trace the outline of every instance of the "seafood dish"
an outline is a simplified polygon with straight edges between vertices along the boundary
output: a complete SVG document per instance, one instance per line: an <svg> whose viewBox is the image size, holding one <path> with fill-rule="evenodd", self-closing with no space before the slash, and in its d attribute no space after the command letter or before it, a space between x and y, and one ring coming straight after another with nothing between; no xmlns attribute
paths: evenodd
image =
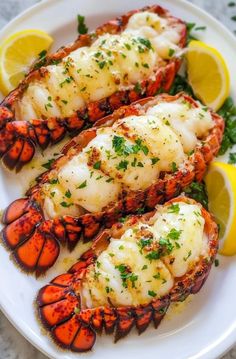
<svg viewBox="0 0 236 359"><path fill-rule="evenodd" d="M140 335L152 321L157 328L164 316L171 302L182 301L190 294L195 294L200 290L208 275L216 254L218 245L218 231L217 226L209 213L194 201L186 198L180 197L158 206L156 211L147 215L130 217L124 224L119 223L101 233L92 246L67 273L58 276L40 290L37 298L38 312L42 322L49 331L55 342L62 347L79 352L90 350L94 345L96 337L96 332L101 333L103 329L107 335L115 332L115 342L127 335L134 325Z"/></svg>
<svg viewBox="0 0 236 359"><path fill-rule="evenodd" d="M140 10L130 12L97 28L94 33L81 35L74 43L64 47L54 54L49 56L43 65L39 61L15 90L10 93L2 102L0 108L0 155L4 164L10 169L20 170L24 164L28 163L34 155L36 144L44 150L50 143L54 144L62 139L67 132L74 134L83 128L94 123L99 119L111 113L124 104L128 104L141 98L157 94L159 90L165 91L169 90L181 63L181 49L186 45L186 24L159 6L150 6Z"/></svg>
<svg viewBox="0 0 236 359"><path fill-rule="evenodd" d="M224 122L221 117L185 94L181 93L175 96L165 94L139 101L131 105L122 107L109 116L100 121L100 126L85 130L66 147L64 155L53 164L53 168L40 176L38 183L27 192L27 197L15 201L5 210L2 222L6 225L2 232L3 241L23 269L29 272L34 272L38 275L52 266L58 257L61 243L66 243L71 250L81 238L85 241L90 241L104 226L109 227L122 216L139 211L140 209L151 210L157 205L177 195L194 180L201 181L209 163L218 152L224 131Z"/></svg>
<svg viewBox="0 0 236 359"><path fill-rule="evenodd" d="M230 85L227 67L218 51L192 36L191 30L196 25L180 20L157 4L128 12L105 23L89 33L86 26L75 41L48 55L53 39L51 35L39 30L24 30L17 36L41 36L47 44L44 55L29 63L23 79L15 84L10 76L14 71L7 72L5 87L12 91L0 103L0 164L9 183L14 175L17 179L16 186L24 181L24 191L14 193L2 213L1 243L17 267L14 273L34 283L32 309L44 331L60 349L81 353L89 351L94 347L97 334L113 334L115 343L135 329L141 335L152 323L156 329L170 308L199 292L207 279L218 252L220 240L235 232L232 223L232 198L236 198L236 187L231 186L235 173L232 168L224 168L213 160L236 143L232 129L236 124L236 107L229 96ZM206 83L207 77L203 75L212 65L211 86ZM229 164L236 163L236 153L231 152ZM217 199L219 187L223 188L222 195ZM227 242L227 250L231 253L234 249ZM78 14L78 21L84 22L84 16ZM0 90L4 86L0 73ZM215 83L220 89L213 93ZM205 26L196 26L199 31Z"/></svg>

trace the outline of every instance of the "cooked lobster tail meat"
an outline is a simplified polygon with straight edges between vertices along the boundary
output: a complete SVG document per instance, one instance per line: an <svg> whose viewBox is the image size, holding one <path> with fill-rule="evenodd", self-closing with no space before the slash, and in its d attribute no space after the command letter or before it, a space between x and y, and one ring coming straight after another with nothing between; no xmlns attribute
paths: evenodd
<svg viewBox="0 0 236 359"><path fill-rule="evenodd" d="M24 164L30 161L33 157L36 145L44 149L50 144L58 143L67 133L74 134L91 125L99 119L111 113L122 105L131 103L141 98L157 94L160 89L164 92L169 90L181 63L182 49L186 42L186 24L174 17L166 10L158 6L150 6L139 10L130 12L101 26L92 34L81 35L74 43L60 49L54 54L47 57L45 65L40 67L40 63L36 63L34 67L19 86L6 97L0 108L0 155L3 159L3 163L10 169L20 170Z"/></svg>
<svg viewBox="0 0 236 359"><path fill-rule="evenodd" d="M7 208L3 217L4 228L2 237L6 246L12 250L14 256L24 270L42 272L51 266L58 256L59 243L66 243L72 250L79 240L89 241L104 227L109 227L121 217L144 210L153 210L158 203L162 203L176 196L193 181L201 181L207 166L219 150L224 130L224 122L222 118L182 92L176 96L162 95L153 98L143 99L131 105L123 107L98 122L98 126L84 131L67 145L62 156L53 164L53 168L40 176L36 185L27 192L27 197L16 201Z"/></svg>
<svg viewBox="0 0 236 359"><path fill-rule="evenodd" d="M125 337L134 326L140 335L152 321L156 328L163 318L170 304L177 301L183 301L188 295L197 293L205 282L216 254L218 245L218 228L211 216L199 203L184 197L180 197L170 201L148 214L129 217L125 223L119 223L101 233L93 243L91 249L83 254L77 263L65 274L60 275L40 290L37 299L38 313L43 324L51 334L55 342L61 347L80 352L89 350L93 347L96 337L96 332L100 333L104 330L106 334L115 333L115 341Z"/></svg>

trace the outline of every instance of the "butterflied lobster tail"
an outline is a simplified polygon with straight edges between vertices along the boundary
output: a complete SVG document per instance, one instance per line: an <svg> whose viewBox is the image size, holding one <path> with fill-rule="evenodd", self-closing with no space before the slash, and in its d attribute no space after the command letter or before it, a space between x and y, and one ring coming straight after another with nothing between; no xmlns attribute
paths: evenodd
<svg viewBox="0 0 236 359"><path fill-rule="evenodd" d="M111 113L122 105L131 103L141 98L155 95L160 90L168 92L181 63L181 58L178 50L185 46L186 40L186 25L180 20L170 15L168 11L158 6L150 6L124 15L101 26L92 34L81 35L74 43L60 49L54 54L47 57L35 64L21 84L5 98L0 107L0 155L7 168L18 171L33 158L36 145L44 149L49 145L57 143L68 133L73 135L93 124L99 119ZM167 31L173 29L177 33L173 45L168 37L167 49L162 49L154 40L160 31ZM150 27L152 40L145 32L146 27ZM136 61L130 65L126 63L129 57ZM143 29L137 36L137 25ZM114 41L117 41L118 50L114 46ZM169 45L173 53L169 55ZM142 18L137 17L140 13Z"/></svg>
<svg viewBox="0 0 236 359"><path fill-rule="evenodd" d="M3 214L3 223L6 225L2 232L2 237L5 244L12 252L16 260L24 270L39 274L51 267L57 258L60 244L66 244L71 251L80 240L89 241L104 228L109 228L122 217L145 210L153 210L157 204L165 202L181 193L193 181L201 181L208 164L218 152L224 131L224 121L220 116L202 108L200 103L182 93L175 96L161 95L154 98L143 99L131 105L123 107L98 122L98 126L84 131L70 142L64 149L64 154L53 164L52 169L42 174L38 179L38 183L27 192L27 198L14 201ZM172 105L190 112L189 122L193 117L200 132L205 125L210 127L199 139L195 137L195 148L186 154L183 152L184 147L174 132L175 124L167 114L172 110ZM164 124L162 120L149 113L154 110L162 113ZM181 129L185 130L183 122ZM170 140L166 142L167 134ZM198 120L202 126L198 127ZM179 138L184 138L184 133Z"/></svg>
<svg viewBox="0 0 236 359"><path fill-rule="evenodd" d="M115 332L115 341L125 337L134 326L141 335L152 321L157 328L171 303L185 300L188 295L197 293L205 282L216 254L218 243L218 233L217 226L209 213L194 201L184 197L180 197L170 201L153 212L142 216L134 216L129 218L124 225L120 223L101 233L94 242L92 246L68 272L57 277L39 291L37 301L39 316L43 324L47 329L56 343L63 348L81 352L89 350L93 347L96 337L96 332L100 333L104 330L107 335ZM194 256L194 243L192 242L192 251L190 255L188 244L189 238L182 242L181 237L189 234L183 223L181 235L173 239L174 230L170 228L171 237L168 250L159 238L159 246L154 245L156 232L161 231L160 226L154 234L154 239L150 234L150 226L156 226L164 217L165 225L169 225L168 213L173 209L179 207L179 212L174 215L187 219L190 227L195 225L190 213L195 213L202 228L195 239L201 251ZM183 262L186 267L185 271L177 274L178 269L174 267L174 260ZM170 246L171 241L180 244L175 248ZM202 247L203 238L207 238L207 242ZM130 256L130 251L135 258L133 262ZM132 229L134 238L128 234ZM149 266L145 265L145 261L149 261ZM186 257L182 258L183 253L187 253ZM153 276L152 267L156 272ZM175 228L175 235L179 232ZM162 289L165 284L168 288ZM184 213L184 207L188 212ZM164 274L164 266L167 272ZM170 272L172 277L168 277Z"/></svg>

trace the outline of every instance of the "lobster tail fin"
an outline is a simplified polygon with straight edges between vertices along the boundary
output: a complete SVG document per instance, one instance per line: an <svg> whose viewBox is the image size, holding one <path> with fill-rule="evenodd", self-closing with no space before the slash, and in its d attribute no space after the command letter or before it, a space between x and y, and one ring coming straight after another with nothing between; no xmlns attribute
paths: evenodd
<svg viewBox="0 0 236 359"><path fill-rule="evenodd" d="M0 107L0 129L1 127L0 136L0 155L5 166L11 170L15 168L17 173L21 168L33 158L35 151L35 134L32 128L30 123L26 121L16 121L13 117L13 113L5 107Z"/></svg>
<svg viewBox="0 0 236 359"><path fill-rule="evenodd" d="M89 324L91 317L90 315L88 323L86 322L86 318L80 315L80 310L81 306L79 293L80 287L80 281L84 274L86 266L86 260L83 266L73 266L70 271L55 278L51 283L40 290L37 298L37 302L39 309L39 316L44 325L49 329L52 336L56 343L62 347L77 352L82 352L90 350L94 345L96 338L96 334Z"/></svg>
<svg viewBox="0 0 236 359"><path fill-rule="evenodd" d="M5 211L2 218L3 223L7 225L2 229L2 240L6 247L12 251L13 257L20 266L26 271L30 272L35 271L37 276L39 275L54 264L59 254L59 244L52 230L53 221L46 221L43 216L41 209L37 202L32 199L20 199L13 202Z"/></svg>

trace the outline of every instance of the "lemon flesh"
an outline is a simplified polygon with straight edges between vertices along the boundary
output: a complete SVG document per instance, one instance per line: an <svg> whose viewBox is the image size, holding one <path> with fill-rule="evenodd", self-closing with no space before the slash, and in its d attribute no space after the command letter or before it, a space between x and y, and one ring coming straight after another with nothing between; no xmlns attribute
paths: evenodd
<svg viewBox="0 0 236 359"><path fill-rule="evenodd" d="M209 200L209 210L215 217L217 222L220 226L219 237L220 235L220 253L224 255L232 255L236 254L236 212L235 208L236 202L236 167L228 164L217 162L213 162L210 166L205 178Z"/></svg>
<svg viewBox="0 0 236 359"><path fill-rule="evenodd" d="M17 87L20 82L28 72L30 67L33 63L38 57L40 53L44 50L48 50L51 46L53 42L53 38L43 31L37 30L31 29L33 30L23 30L12 35L3 42L0 46L0 88L1 92L5 95Z"/></svg>
<svg viewBox="0 0 236 359"><path fill-rule="evenodd" d="M230 77L228 68L224 59L218 50L200 41L194 40L190 42L186 55L188 80L193 89L195 95L206 105L210 107L216 112L223 104L230 92Z"/></svg>

